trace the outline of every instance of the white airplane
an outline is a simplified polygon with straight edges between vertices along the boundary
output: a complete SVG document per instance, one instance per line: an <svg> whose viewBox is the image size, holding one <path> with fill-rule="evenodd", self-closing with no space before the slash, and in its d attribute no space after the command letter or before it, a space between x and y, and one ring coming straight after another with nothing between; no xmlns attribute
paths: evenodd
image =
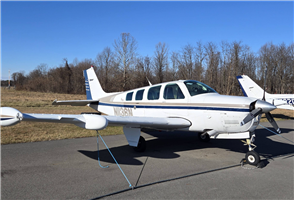
<svg viewBox="0 0 294 200"><path fill-rule="evenodd" d="M53 122L62 123L70 123L83 128L97 131L105 128L109 125L116 126L123 126L123 132L130 146L134 146L136 151L144 151L146 147L145 140L141 135L141 129L145 128L170 131L175 130L198 132L200 140L207 141L211 138L216 139L246 139L246 144L250 147L245 158L249 164L256 165L260 162L259 154L254 151L255 145L253 144L255 135L254 132L260 121L260 115L263 113L268 113L277 107L264 101L249 97L243 97L223 95L218 94L215 90L200 82L192 80L182 80L163 83L148 86L123 92L113 93L105 93L102 88L92 67L84 71L87 100L54 101L52 105L57 105L88 106L102 113L101 115L90 113L83 113L79 115L55 114L39 114L23 113L11 107L1 107L1 125L6 126L13 125L21 121ZM280 132L279 128L273 118L270 118L271 123L278 132Z"/></svg>
<svg viewBox="0 0 294 200"><path fill-rule="evenodd" d="M270 94L266 92L258 85L251 79L246 75L237 76L240 85L243 92L244 96L249 97L253 97L258 99L262 99L276 106L277 108L290 110L294 110L294 94Z"/></svg>

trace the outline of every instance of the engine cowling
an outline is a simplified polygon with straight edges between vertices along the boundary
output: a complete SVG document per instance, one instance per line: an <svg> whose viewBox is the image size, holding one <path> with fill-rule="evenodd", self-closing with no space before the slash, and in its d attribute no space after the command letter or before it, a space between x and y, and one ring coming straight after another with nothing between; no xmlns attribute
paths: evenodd
<svg viewBox="0 0 294 200"><path fill-rule="evenodd" d="M76 125L82 128L88 129L91 130L101 130L106 128L108 124L108 120L104 117L99 115L91 114L82 114L83 118L84 118L83 121L85 122L81 123L73 123Z"/></svg>
<svg viewBox="0 0 294 200"><path fill-rule="evenodd" d="M0 124L2 126L11 126L16 124L20 122L23 118L23 116L21 112L14 108L8 107L1 107L0 110L1 117Z"/></svg>

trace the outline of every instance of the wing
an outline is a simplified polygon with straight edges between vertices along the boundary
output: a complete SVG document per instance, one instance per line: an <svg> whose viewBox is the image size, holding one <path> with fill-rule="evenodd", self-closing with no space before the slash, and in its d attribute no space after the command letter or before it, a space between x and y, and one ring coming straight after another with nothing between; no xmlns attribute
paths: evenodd
<svg viewBox="0 0 294 200"><path fill-rule="evenodd" d="M22 113L16 109L8 107L1 107L1 126L8 126L13 125L21 121L49 122L62 123L70 123L86 129L96 130L100 130L105 128L109 125L116 126L127 126L131 128L144 128L167 129L175 129L186 128L192 125L189 120L182 118L169 118L147 117L142 117L128 116L124 117L120 116L107 116L95 114L81 114L77 115L59 114L40 114L26 113Z"/></svg>
<svg viewBox="0 0 294 200"><path fill-rule="evenodd" d="M106 128L107 125L114 126L127 126L131 128L144 128L167 129L177 129L189 127L191 124L191 122L185 119L181 118L163 118L141 117L133 117L107 116L92 114L71 115L61 114L40 114L22 113L23 121L49 122L62 123L70 123L86 129L99 130Z"/></svg>
<svg viewBox="0 0 294 200"><path fill-rule="evenodd" d="M176 129L187 128L191 126L191 122L189 120L182 118L169 118L147 117L142 117L128 116L124 117L118 116L104 116L96 114L83 114L77 115L55 114L42 114L22 113L14 108L6 107L0 108L1 117L0 126L10 126L16 124L21 121L49 122L62 123L68 123L73 124L82 128L93 130L100 130L105 129L108 125L119 126L123 126L123 130L127 140L130 146L137 147L141 132L141 128L161 129L170 130Z"/></svg>

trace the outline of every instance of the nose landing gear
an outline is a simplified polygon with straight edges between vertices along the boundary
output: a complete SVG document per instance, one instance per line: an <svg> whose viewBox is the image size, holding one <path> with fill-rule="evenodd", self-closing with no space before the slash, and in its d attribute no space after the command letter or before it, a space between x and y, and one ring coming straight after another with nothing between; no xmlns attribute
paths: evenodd
<svg viewBox="0 0 294 200"><path fill-rule="evenodd" d="M258 153L253 150L257 147L257 146L252 143L255 141L255 135L254 133L252 134L250 139L246 139L246 142L244 141L242 141L246 144L243 145L248 145L249 150L246 154L246 158L245 156L246 161L248 164L257 166L260 161L260 157Z"/></svg>

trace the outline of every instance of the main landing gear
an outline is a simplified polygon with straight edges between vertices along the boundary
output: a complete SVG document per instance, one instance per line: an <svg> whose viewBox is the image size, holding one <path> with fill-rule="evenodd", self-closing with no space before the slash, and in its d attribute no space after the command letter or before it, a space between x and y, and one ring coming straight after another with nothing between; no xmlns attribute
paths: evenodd
<svg viewBox="0 0 294 200"><path fill-rule="evenodd" d="M140 136L139 141L137 147L134 147L134 150L137 152L144 152L146 149L146 142L144 138L145 137Z"/></svg>
<svg viewBox="0 0 294 200"><path fill-rule="evenodd" d="M257 146L252 143L255 141L254 137L255 139L255 135L254 133L252 134L250 139L246 139L246 141L247 142L243 141L245 144L243 145L248 145L249 150L246 154L245 160L246 158L246 163L248 163L248 164L257 166L260 161L260 157L258 153L253 150L257 147Z"/></svg>
<svg viewBox="0 0 294 200"><path fill-rule="evenodd" d="M209 137L208 133L204 132L205 133L198 133L198 137L201 141L205 142L209 142L210 140L210 135Z"/></svg>

